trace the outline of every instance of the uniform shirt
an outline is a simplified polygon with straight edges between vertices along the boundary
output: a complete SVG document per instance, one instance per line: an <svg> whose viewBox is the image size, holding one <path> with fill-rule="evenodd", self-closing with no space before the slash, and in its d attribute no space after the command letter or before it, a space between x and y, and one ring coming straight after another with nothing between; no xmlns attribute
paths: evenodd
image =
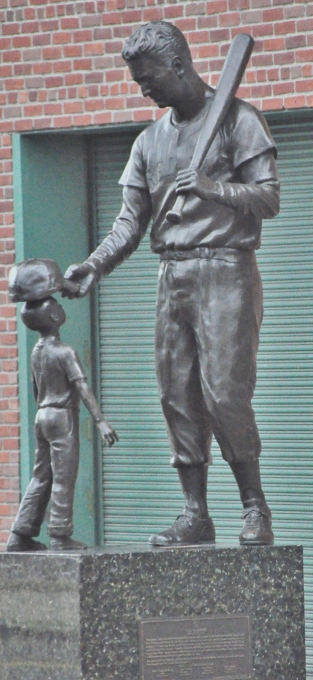
<svg viewBox="0 0 313 680"><path fill-rule="evenodd" d="M277 214L279 205L279 185L276 167L276 148L263 115L247 103L235 98L224 123L205 157L201 170L214 181L220 183L221 193L210 200L201 199L192 193L188 193L180 225L171 225L166 218L166 212L173 208L176 198L176 177L179 170L189 167L206 114L212 100L212 91L208 88L206 105L195 118L180 124L175 123L172 111L168 111L162 118L142 132L135 141L127 164L119 182L125 187L122 210L115 221L111 231L87 260L99 277L108 274L137 248L147 229L149 215L141 219L141 207L150 207L152 222L150 237L152 252L161 253L165 250L187 250L198 246L225 247L242 250L256 250L260 245L262 218L269 218ZM228 197L221 195L227 191ZM235 199L230 195L236 193Z"/></svg>
<svg viewBox="0 0 313 680"><path fill-rule="evenodd" d="M77 353L73 348L63 343L58 339L54 337L40 338L33 349L31 357L31 364L36 393L37 403L38 408L52 407L63 408L78 408L79 404L79 396L73 385L74 382L81 379L86 379L86 376Z"/></svg>
<svg viewBox="0 0 313 680"><path fill-rule="evenodd" d="M136 140L133 146L129 161L120 180L121 185L137 187L149 191L152 203L151 249L158 253L165 249L175 248L179 249L200 246L254 249L259 247L262 220L250 212L234 209L215 200L208 201L190 194L186 201L180 225L171 225L165 218L166 212L172 208L176 199L175 190L176 186L175 179L179 170L189 167L204 120L212 100L212 93L208 90L208 98L205 106L195 118L180 124L174 123L172 111L168 111L161 119L143 131ZM200 169L214 181L237 183L260 183L277 179L275 162L276 148L263 115L247 103L236 98L222 128L218 133ZM258 163L249 167L246 162L258 156Z"/></svg>

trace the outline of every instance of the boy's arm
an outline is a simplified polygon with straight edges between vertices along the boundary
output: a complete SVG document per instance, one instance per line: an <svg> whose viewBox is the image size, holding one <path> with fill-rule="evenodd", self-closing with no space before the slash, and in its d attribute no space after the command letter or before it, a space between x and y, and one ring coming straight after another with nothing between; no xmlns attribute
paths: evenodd
<svg viewBox="0 0 313 680"><path fill-rule="evenodd" d="M118 440L118 436L114 429L109 425L103 416L93 393L89 387L86 379L82 378L75 381L74 382L75 387L81 399L96 423L101 435L103 442L111 446Z"/></svg>
<svg viewBox="0 0 313 680"><path fill-rule="evenodd" d="M32 375L32 386L34 398L36 403L37 403L38 394L38 390L36 381L33 373Z"/></svg>

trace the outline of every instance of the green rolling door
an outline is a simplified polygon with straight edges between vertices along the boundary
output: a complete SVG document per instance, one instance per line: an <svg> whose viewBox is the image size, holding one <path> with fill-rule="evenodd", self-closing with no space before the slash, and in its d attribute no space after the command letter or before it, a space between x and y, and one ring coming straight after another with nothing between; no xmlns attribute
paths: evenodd
<svg viewBox="0 0 313 680"><path fill-rule="evenodd" d="M307 632L307 678L313 680L313 363L313 288L312 284L313 230L313 149L312 118L286 114L271 120L271 128L279 148L279 167L282 185L282 202L280 216L264 223L262 245L258 258L263 280L265 312L258 361L258 381L254 404L263 444L261 463L265 491L273 512L276 543L295 543L305 545L306 626ZM154 314L158 259L150 253L147 236L135 254L100 285L99 306L101 393L104 411L118 430L121 442L115 447L105 451L103 467L104 521L106 542L111 545L123 542L146 541L150 533L167 526L182 509L182 498L174 471L169 468L169 452L154 374ZM120 206L121 190L117 183L136 132L131 131L94 138L92 145L94 223L98 242L106 235ZM216 445L213 450L214 464L210 470L208 495L209 505L217 530L218 543L236 542L241 526L241 508L234 480Z"/></svg>

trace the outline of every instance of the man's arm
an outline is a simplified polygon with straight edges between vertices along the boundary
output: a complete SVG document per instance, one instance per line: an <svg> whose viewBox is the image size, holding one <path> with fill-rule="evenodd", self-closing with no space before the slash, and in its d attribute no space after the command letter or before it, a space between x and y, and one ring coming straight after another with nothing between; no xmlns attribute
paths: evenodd
<svg viewBox="0 0 313 680"><path fill-rule="evenodd" d="M192 169L179 172L177 178L177 193L192 192L205 200L214 200L246 213L250 212L256 216L263 219L274 217L279 211L279 204L280 188L274 155L270 150L265 153L248 160L239 168L240 182L235 183L214 181L199 171Z"/></svg>
<svg viewBox="0 0 313 680"><path fill-rule="evenodd" d="M103 442L111 446L118 441L118 435L105 419L100 409L92 391L89 387L86 379L81 378L73 382L78 393L84 404L95 421L101 435Z"/></svg>
<svg viewBox="0 0 313 680"><path fill-rule="evenodd" d="M116 266L120 264L136 250L147 229L152 214L150 193L145 189L125 185L123 189L123 202L120 214L116 219L111 232L105 238L95 251L90 255L84 263L70 266L65 274L65 278L79 284L80 289L76 297L82 297L88 293L101 277L109 274Z"/></svg>

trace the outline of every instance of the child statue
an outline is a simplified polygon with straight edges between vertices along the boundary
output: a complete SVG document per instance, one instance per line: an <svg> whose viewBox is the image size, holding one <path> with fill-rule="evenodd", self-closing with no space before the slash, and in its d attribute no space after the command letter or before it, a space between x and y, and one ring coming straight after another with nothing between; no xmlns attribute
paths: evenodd
<svg viewBox="0 0 313 680"><path fill-rule="evenodd" d="M39 535L47 506L50 499L50 517L48 527L51 551L82 550L88 548L84 544L71 538L73 531L73 500L79 460L79 403L81 399L95 421L100 432L103 442L111 446L118 440L117 434L106 421L89 386L77 352L70 346L61 342L59 330L66 320L64 309L50 293L63 290L67 285L57 264L51 260L29 260L13 267L10 274L9 289L11 300L25 300L21 313L22 321L28 328L40 332L40 337L32 352L31 362L34 394L38 408L35 421L36 451L32 478L23 498L6 547L7 552L43 551L47 546L33 538Z"/></svg>

